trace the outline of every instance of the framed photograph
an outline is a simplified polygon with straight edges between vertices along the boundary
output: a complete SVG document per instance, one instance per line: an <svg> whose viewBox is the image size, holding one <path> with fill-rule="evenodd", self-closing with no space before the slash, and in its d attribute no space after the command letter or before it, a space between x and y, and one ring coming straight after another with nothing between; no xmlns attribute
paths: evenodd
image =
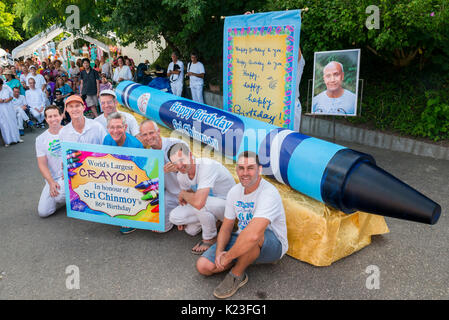
<svg viewBox="0 0 449 320"><path fill-rule="evenodd" d="M62 142L63 163L66 197L67 216L74 218L107 224L159 231L164 231L165 226L164 201L164 179L163 168L164 160L162 151L98 145Z"/></svg>
<svg viewBox="0 0 449 320"><path fill-rule="evenodd" d="M311 113L322 115L357 116L357 104L359 76L360 54L360 49L345 50L320 52L315 52L314 60L313 88Z"/></svg>

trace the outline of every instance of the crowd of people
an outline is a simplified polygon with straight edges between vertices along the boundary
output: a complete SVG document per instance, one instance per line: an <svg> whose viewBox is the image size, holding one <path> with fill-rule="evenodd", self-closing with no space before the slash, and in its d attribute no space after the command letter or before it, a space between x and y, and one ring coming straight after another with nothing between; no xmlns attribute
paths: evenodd
<svg viewBox="0 0 449 320"><path fill-rule="evenodd" d="M29 58L23 61L17 61L12 65L0 68L0 129L5 146L9 148L11 144L23 142L21 138L25 133L24 126L42 128L46 126L44 119L44 110L46 106L55 105L61 109L63 114L62 124L70 123L70 116L64 109L64 101L70 96L76 94L82 97L85 105L87 117L96 118L102 113L98 98L100 91L113 88L113 84L126 80L132 80L136 70L133 60L127 57L118 57L109 62L105 55L100 58L93 61L86 57L80 58L75 61L70 61L70 67L66 68L61 61L57 59L51 60L47 58L40 61L37 57Z"/></svg>
<svg viewBox="0 0 449 320"><path fill-rule="evenodd" d="M214 294L217 298L226 298L231 296L249 280L245 269L253 263L274 263L283 257L288 247L285 211L278 190L261 176L262 168L255 153L247 151L238 156L236 171L239 181L238 185L226 167L211 158L195 158L186 143L179 139L162 137L155 121L148 119L139 124L132 114L118 110L118 101L112 84L125 80L131 80L135 69L126 63L126 59L119 56L115 66L102 60L98 66L86 58L72 63L67 71L59 61L43 61L40 65L31 59L0 71L5 80L0 79L0 129L6 144L21 142L19 121L47 129L36 138L35 145L38 167L45 182L39 201L37 210L40 217L48 217L65 205L65 196L61 142L71 142L162 150L164 154L164 173L165 225L162 233L170 231L174 226L192 236L201 235L201 240L191 248L191 254L202 255L197 261L196 268L199 273L206 276L225 271L229 271L221 284L215 289ZM184 82L184 65L174 52L166 74L157 70L159 75L149 83L168 81L171 91L178 96L182 94ZM189 78L192 97L202 103L202 81L204 77L204 67L198 60L194 53L185 73ZM136 230L132 227L122 226L119 230L121 234L128 234Z"/></svg>

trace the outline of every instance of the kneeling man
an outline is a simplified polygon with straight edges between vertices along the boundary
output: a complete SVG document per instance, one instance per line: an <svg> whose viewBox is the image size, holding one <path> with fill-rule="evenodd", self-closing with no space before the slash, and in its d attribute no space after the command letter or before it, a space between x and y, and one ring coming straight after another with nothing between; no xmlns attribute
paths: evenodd
<svg viewBox="0 0 449 320"><path fill-rule="evenodd" d="M178 172L177 176L181 190L179 193L178 200L180 205L171 211L170 216L170 221L175 225L177 225L179 230L184 230L190 235L194 236L202 229L202 240L191 249L192 254L201 254L216 242L217 230L217 222L223 220L227 192L235 185L234 179L229 171L221 164L213 159L203 158L196 159L192 154L186 144L182 143L172 145L168 152L170 161L175 165Z"/></svg>
<svg viewBox="0 0 449 320"><path fill-rule="evenodd" d="M226 206L223 223L217 238L217 242L198 259L196 267L200 273L207 276L231 269L222 282L214 291L214 296L218 298L227 298L231 296L249 280L245 271L250 264L257 263L271 263L280 259L286 252L288 248L286 219L281 197L277 189L261 177L262 167L259 162L258 157L254 152L246 151L239 155L236 170L240 183L234 186L229 192L226 199ZM233 233L234 222L237 218L238 228L237 232Z"/></svg>

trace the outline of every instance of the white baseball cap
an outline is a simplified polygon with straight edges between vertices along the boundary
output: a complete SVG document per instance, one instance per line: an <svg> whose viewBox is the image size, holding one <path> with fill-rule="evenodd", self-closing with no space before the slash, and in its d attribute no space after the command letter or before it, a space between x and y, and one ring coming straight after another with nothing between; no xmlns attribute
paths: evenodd
<svg viewBox="0 0 449 320"><path fill-rule="evenodd" d="M106 90L102 90L100 93L100 96L105 95L111 95L115 98L116 98L116 94L115 94L114 90L108 89L104 89Z"/></svg>

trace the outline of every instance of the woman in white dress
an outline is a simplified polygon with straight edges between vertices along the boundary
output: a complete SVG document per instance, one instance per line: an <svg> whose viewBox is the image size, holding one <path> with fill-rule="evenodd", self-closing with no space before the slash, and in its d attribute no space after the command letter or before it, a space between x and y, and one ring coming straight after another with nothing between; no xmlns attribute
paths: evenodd
<svg viewBox="0 0 449 320"><path fill-rule="evenodd" d="M124 64L124 58L120 56L117 60L118 66L114 71L113 78L114 83L118 83L124 80L132 80L132 73L130 69L127 65Z"/></svg>
<svg viewBox="0 0 449 320"><path fill-rule="evenodd" d="M10 103L13 98L13 93L11 89L8 85L4 85L3 81L0 77L0 129L5 146L8 147L12 143L18 143L24 141L20 139L20 135L18 127L14 108Z"/></svg>

